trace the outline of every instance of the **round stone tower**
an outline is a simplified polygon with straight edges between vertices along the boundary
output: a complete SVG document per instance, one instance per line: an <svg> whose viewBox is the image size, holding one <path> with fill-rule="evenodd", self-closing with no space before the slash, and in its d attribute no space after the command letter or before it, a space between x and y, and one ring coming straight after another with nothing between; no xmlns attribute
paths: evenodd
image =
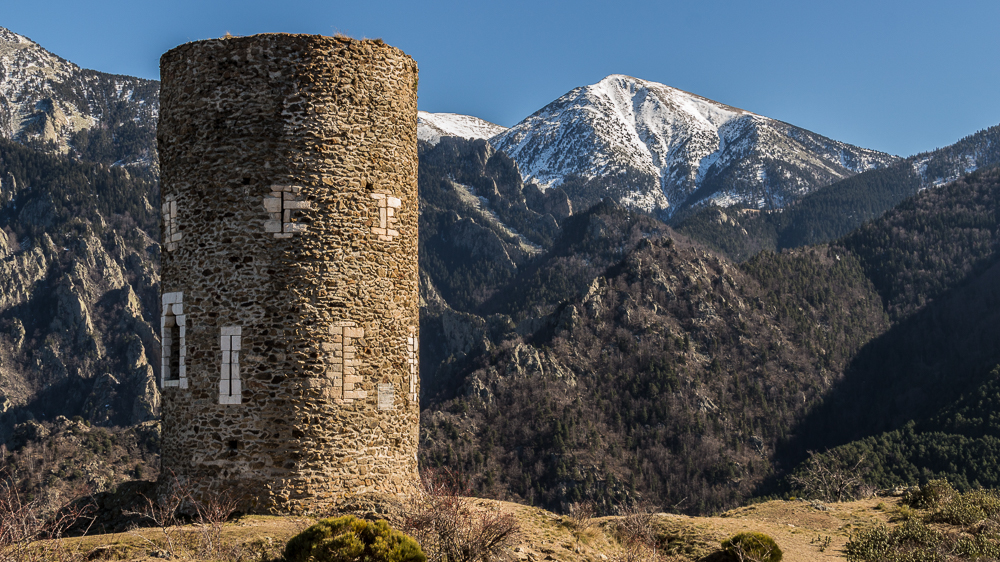
<svg viewBox="0 0 1000 562"><path fill-rule="evenodd" d="M161 108L158 132L162 201L162 361L160 382L163 396L162 479L178 479L202 494L228 489L242 496L257 513L317 511L359 494L405 494L415 486L419 415L418 320L417 65L410 57L380 41L304 35L268 34L194 42L169 50L161 59Z"/></svg>

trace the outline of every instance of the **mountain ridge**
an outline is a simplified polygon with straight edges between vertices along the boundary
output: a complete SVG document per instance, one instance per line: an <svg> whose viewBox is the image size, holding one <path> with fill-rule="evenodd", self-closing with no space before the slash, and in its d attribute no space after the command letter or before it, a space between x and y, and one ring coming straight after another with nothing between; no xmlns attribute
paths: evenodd
<svg viewBox="0 0 1000 562"><path fill-rule="evenodd" d="M730 207L709 206L689 215L673 225L680 231L697 239L737 261L743 261L762 249L780 250L833 241L881 215L925 189L938 189L979 170L1000 164L1000 124L969 135L948 146L908 157L886 167L867 171L813 191L777 213L759 213L739 203Z"/></svg>
<svg viewBox="0 0 1000 562"><path fill-rule="evenodd" d="M947 244L907 246L916 225L950 224L971 233L960 221L975 199L956 199L954 217L940 214L945 205L922 199L935 214L867 230L851 252L835 245L761 254L739 266L675 231L615 192L597 206L575 205L586 195L631 179L646 187L650 178L630 169L590 180L577 173L544 190L524 178L516 160L480 137L490 130L459 126L464 118L438 124L439 138L419 143L422 422L420 459L423 466L445 466L468 478L474 492L564 508L573 502L593 500L606 512L641 497L658 506L678 506L695 513L743 502L770 480L786 475L797 457L778 450L804 417L822 407L862 349L888 349L899 340L871 347L897 320L920 316L926 301L943 298L968 271L995 266L996 205L992 202L972 217L981 230L975 237L943 237ZM159 254L157 169L127 155L156 155L141 112L130 144L113 144L129 128L51 129L65 135L49 142L35 132L0 141L0 271L18 271L16 286L0 293L0 436L11 447L41 420L78 415L97 426L154 424L157 410ZM831 159L748 163L768 172L797 169L815 173L868 164L849 161L835 142L766 118L695 100L717 124L716 136L752 152L762 136L794 137L785 148L813 143ZM933 154L921 165L930 182L989 162L996 127L937 160ZM718 196L713 184L747 171L731 165L743 152L734 150L698 160L693 195ZM94 100L121 99L108 107L128 116L131 109L115 86ZM910 160L898 160L870 174L904 168L917 177ZM983 366L995 361L994 346L981 346ZM903 293L882 293L899 279L908 281ZM933 265L948 273L931 279L920 276ZM843 404L857 408L857 393L848 393ZM866 173L849 177L863 191ZM1000 185L1000 177L980 174L990 185ZM934 348L933 333L929 332L923 353ZM905 407L908 397L900 392L892 401ZM891 332L901 340L918 329ZM893 264L898 274L875 276ZM863 372L883 377L877 364ZM884 413L874 407L865 410L877 419ZM641 196L656 198L656 184ZM961 302L977 304L976 292ZM878 406L879 393L864 401ZM761 189L750 195L779 196ZM922 251L927 259L906 261ZM981 325L997 324L986 314Z"/></svg>
<svg viewBox="0 0 1000 562"><path fill-rule="evenodd" d="M661 84L623 75L610 75L596 84L575 88L489 141L518 162L526 181L533 180L546 187L564 184L570 175L590 180L600 177L619 176L627 185L606 191L629 207L669 217L681 209L715 200L744 202L758 208L778 208L812 190L858 172L896 162L898 157L836 141L797 127Z"/></svg>
<svg viewBox="0 0 1000 562"><path fill-rule="evenodd" d="M93 161L157 170L158 164L155 148L155 124L159 111L158 82L129 76L109 74L83 68L52 53L26 37L0 26L0 136L44 150L73 154Z"/></svg>
<svg viewBox="0 0 1000 562"><path fill-rule="evenodd" d="M507 128L473 116L451 113L431 113L423 111L418 111L418 139L436 146L442 137L455 136L467 139L488 139L507 130Z"/></svg>

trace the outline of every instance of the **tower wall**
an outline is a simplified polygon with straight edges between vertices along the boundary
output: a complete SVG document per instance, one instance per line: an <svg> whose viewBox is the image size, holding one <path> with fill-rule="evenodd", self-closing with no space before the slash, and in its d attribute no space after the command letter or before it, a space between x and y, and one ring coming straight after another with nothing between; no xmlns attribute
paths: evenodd
<svg viewBox="0 0 1000 562"><path fill-rule="evenodd" d="M161 60L161 110L158 133L164 225L162 230L163 358L161 381L163 400L162 475L179 479L201 491L230 488L261 512L319 511L359 493L405 494L415 485L419 419L417 357L418 322L417 65L408 55L379 41L299 35L269 34L189 43L165 53Z"/></svg>

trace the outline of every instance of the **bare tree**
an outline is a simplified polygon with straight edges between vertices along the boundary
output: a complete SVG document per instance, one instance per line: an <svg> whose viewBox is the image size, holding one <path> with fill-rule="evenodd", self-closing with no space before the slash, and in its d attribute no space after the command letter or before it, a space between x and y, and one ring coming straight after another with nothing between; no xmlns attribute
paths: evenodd
<svg viewBox="0 0 1000 562"><path fill-rule="evenodd" d="M614 534L623 548L616 559L621 562L653 561L662 559L662 555L659 551L655 523L655 518L648 506L638 503L619 506L617 510L619 518L613 523Z"/></svg>
<svg viewBox="0 0 1000 562"><path fill-rule="evenodd" d="M64 532L90 513L92 507L89 503L77 501L79 496L74 496L62 505L55 506L52 510L46 511L42 499L25 497L10 474L5 472L0 475L0 559L15 562L29 562L46 558L50 553L48 548L39 548L32 544L39 540L50 539L61 539ZM65 555L62 542L58 541L54 546L60 554ZM81 490L80 495L87 495L87 490Z"/></svg>
<svg viewBox="0 0 1000 562"><path fill-rule="evenodd" d="M566 516L566 520L579 548L581 541L588 533L595 523L594 517L596 513L596 507L593 501L583 501L574 503L570 505Z"/></svg>
<svg viewBox="0 0 1000 562"><path fill-rule="evenodd" d="M478 506L469 495L468 485L455 474L447 470L438 471L427 469L422 472L422 490L405 506L402 529L420 544L430 562L488 562L507 559L511 549L520 538L520 527L514 515L502 509L499 503L492 502L484 506Z"/></svg>
<svg viewBox="0 0 1000 562"><path fill-rule="evenodd" d="M197 487L193 482L185 482L172 475L172 480L162 493L155 500L144 497L146 504L141 512L125 512L129 515L137 515L153 524L161 530L169 556L175 556L178 545L176 539L178 527L182 522L181 517L182 512L189 515L198 532L200 553L206 556L213 557L223 553L222 532L224 524L237 509L239 502L228 490L213 494L195 494ZM146 537L141 538L151 543Z"/></svg>
<svg viewBox="0 0 1000 562"><path fill-rule="evenodd" d="M865 478L869 467L863 455L851 461L830 453L822 455L810 451L808 460L796 472L789 476L790 483L802 491L804 495L819 498L825 501L840 501L856 499L871 496L871 487L867 485Z"/></svg>

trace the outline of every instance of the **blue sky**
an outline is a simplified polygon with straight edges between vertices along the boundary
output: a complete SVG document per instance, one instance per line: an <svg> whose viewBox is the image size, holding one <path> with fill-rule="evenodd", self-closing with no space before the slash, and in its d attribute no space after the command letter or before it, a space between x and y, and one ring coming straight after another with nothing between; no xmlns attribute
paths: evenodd
<svg viewBox="0 0 1000 562"><path fill-rule="evenodd" d="M420 68L420 108L427 111L465 113L510 126L574 87L590 84L616 72L666 84L812 130L835 139L904 156L947 145L971 133L1000 123L1000 1L839 1L817 2L687 1L549 2L544 0L423 2L311 0L240 1L146 0L7 2L0 14L0 25L33 39L51 51L82 66L108 72L158 78L158 56L179 43L212 37L272 32L331 34L339 32L355 37L379 37L416 58Z"/></svg>

